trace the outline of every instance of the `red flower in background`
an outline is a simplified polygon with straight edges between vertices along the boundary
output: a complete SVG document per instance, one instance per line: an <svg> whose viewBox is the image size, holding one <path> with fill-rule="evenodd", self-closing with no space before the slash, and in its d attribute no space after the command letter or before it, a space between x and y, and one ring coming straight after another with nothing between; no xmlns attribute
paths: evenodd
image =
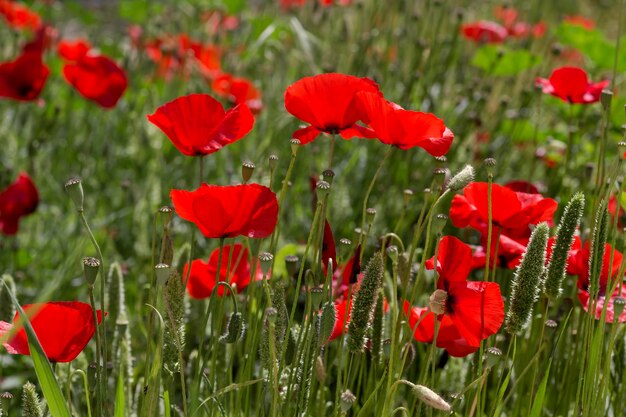
<svg viewBox="0 0 626 417"><path fill-rule="evenodd" d="M382 95L376 83L370 79L335 73L329 73L303 78L288 87L285 93L285 106L288 112L311 126L295 131L293 137L301 140L302 144L307 144L314 140L320 133L339 134L346 139L353 137L363 137L372 138L373 132L355 123L363 118L355 101L355 97L358 92L363 91Z"/></svg>
<svg viewBox="0 0 626 417"><path fill-rule="evenodd" d="M196 191L172 190L170 194L177 214L184 219L193 222L207 238L225 238L243 235L252 238L263 238L269 236L274 230L277 223L278 205L276 195L267 187L257 184L247 184L231 186L222 186L202 184Z"/></svg>
<svg viewBox="0 0 626 417"><path fill-rule="evenodd" d="M468 39L478 43L501 43L508 37L508 32L506 28L497 23L489 21L479 21L471 23L465 24L461 26L461 33Z"/></svg>
<svg viewBox="0 0 626 417"><path fill-rule="evenodd" d="M30 321L48 359L53 362L71 362L80 354L94 334L95 330L93 311L90 305L82 302L48 302L41 304L24 305L23 308L26 313L37 311ZM9 353L14 354L30 355L26 331L22 328L4 345ZM11 323L0 322L0 336L6 334L12 327ZM102 314L99 309L97 313L98 323L102 321ZM13 323L14 326L20 314L16 313Z"/></svg>
<svg viewBox="0 0 626 417"><path fill-rule="evenodd" d="M626 213L621 204L620 199L617 195L612 195L609 199L608 205L607 209L613 220L617 215L617 227L623 228L626 223Z"/></svg>
<svg viewBox="0 0 626 417"><path fill-rule="evenodd" d="M82 57L73 63L66 63L63 68L63 74L66 81L74 87L81 95L87 99L95 102L104 108L111 108L115 106L127 88L127 80L125 72L110 58L103 56L95 56L87 55Z"/></svg>
<svg viewBox="0 0 626 417"><path fill-rule="evenodd" d="M77 61L84 57L91 49L91 44L87 41L83 39L77 39L72 41L70 40L63 40L58 44L57 51L62 58L67 61Z"/></svg>
<svg viewBox="0 0 626 417"><path fill-rule="evenodd" d="M590 83L586 72L580 68L576 67L562 67L554 70L549 79L539 78L536 79L536 84L542 87L544 93L552 95L562 100L571 104L576 103L583 104L594 103L600 100L601 91L610 83L606 80L596 83Z"/></svg>
<svg viewBox="0 0 626 417"><path fill-rule="evenodd" d="M216 152L225 146L240 140L252 129L254 122L254 117L248 107L244 104L237 105L226 112L221 103L210 96L205 94L192 94L187 96L180 97L161 106L151 115L147 116L148 120L164 132L180 152L189 156L203 156Z"/></svg>
<svg viewBox="0 0 626 417"><path fill-rule="evenodd" d="M249 79L232 76L234 75L224 73L220 75L212 81L211 87L215 93L222 97L224 97L236 104L246 104L254 114L259 113L263 106L260 92Z"/></svg>
<svg viewBox="0 0 626 417"><path fill-rule="evenodd" d="M0 0L0 15L2 15L7 24L12 27L18 29L27 29L35 31L42 26L42 21L39 15L31 10L23 4L14 2L9 0Z"/></svg>
<svg viewBox="0 0 626 417"><path fill-rule="evenodd" d="M577 26L581 26L587 30L593 30L595 27L595 22L592 20L582 16L578 15L573 15L575 16L566 16L563 21L568 24Z"/></svg>
<svg viewBox="0 0 626 417"><path fill-rule="evenodd" d="M420 146L433 156L441 156L446 154L450 149L454 136L452 132L446 127L443 121L432 114L406 110L395 104L386 100L378 94L367 92L357 92L357 104L361 109L363 120L374 132L376 137L385 144L392 145L404 150Z"/></svg>
<svg viewBox="0 0 626 417"><path fill-rule="evenodd" d="M437 284L438 290L446 292L442 314L437 314L440 325L437 337L437 346L445 349L453 356L465 356L477 350L481 341L496 333L504 322L504 305L498 283L489 282L473 282L467 281L472 261L472 251L470 247L454 237L446 236L441 239L437 253L437 262L432 258L426 262L426 268L438 270L439 278ZM404 310L416 340L426 343L432 343L434 338L435 313L427 308L410 309L410 304L405 300Z"/></svg>
<svg viewBox="0 0 626 417"><path fill-rule="evenodd" d="M243 291L250 283L250 266L248 249L239 244L235 244L234 247L231 245L224 245L222 252L222 260L220 268L219 281L223 282L227 282L239 293ZM198 259L192 262L187 285L187 290L191 297L197 299L209 298L216 286L217 265L219 258L219 248L213 251L210 256L208 262ZM223 286L219 286L217 292L218 296L228 295L228 290ZM262 279L262 271L257 264L257 270L255 274L256 279ZM184 280L188 273L188 264L186 264L182 275ZM229 258L231 263L230 268L228 268Z"/></svg>
<svg viewBox="0 0 626 417"><path fill-rule="evenodd" d="M26 173L21 173L16 180L4 190L0 194L0 232L6 235L15 235L17 232L20 218L34 212L39 202L39 195L35 185Z"/></svg>
<svg viewBox="0 0 626 417"><path fill-rule="evenodd" d="M50 72L48 68L42 61L42 48L32 47L26 48L14 61L5 62L0 64L0 97L4 97L22 101L30 101L38 99L44 87Z"/></svg>

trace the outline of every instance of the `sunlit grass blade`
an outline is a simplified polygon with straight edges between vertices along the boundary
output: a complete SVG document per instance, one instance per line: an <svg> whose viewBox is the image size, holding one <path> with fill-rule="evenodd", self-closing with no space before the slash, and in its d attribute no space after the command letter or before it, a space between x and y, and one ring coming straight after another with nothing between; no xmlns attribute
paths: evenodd
<svg viewBox="0 0 626 417"><path fill-rule="evenodd" d="M117 384L116 390L115 409L115 417L125 417L125 400L123 372L123 367L120 367Z"/></svg>
<svg viewBox="0 0 626 417"><path fill-rule="evenodd" d="M155 310L160 323L155 353L152 359L152 364L148 378L147 385L147 391L143 401L142 415L152 417L158 415L159 393L160 393L161 375L163 354L164 336L165 327L162 316L160 314L157 309L150 305L147 306Z"/></svg>
<svg viewBox="0 0 626 417"><path fill-rule="evenodd" d="M533 404L530 415L530 417L539 417L541 414L545 398L546 390L551 368L552 360L550 360L547 368L540 384L537 392L534 399Z"/></svg>

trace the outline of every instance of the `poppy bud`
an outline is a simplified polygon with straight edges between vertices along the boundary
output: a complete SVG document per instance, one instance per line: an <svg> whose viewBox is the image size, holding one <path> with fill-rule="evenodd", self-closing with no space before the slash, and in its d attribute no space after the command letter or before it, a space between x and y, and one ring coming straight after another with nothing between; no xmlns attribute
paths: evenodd
<svg viewBox="0 0 626 417"><path fill-rule="evenodd" d="M492 348L487 349L485 356L486 365L490 368L494 366L501 360L502 356L502 351L499 349L495 347L490 347Z"/></svg>
<svg viewBox="0 0 626 417"><path fill-rule="evenodd" d="M614 322L619 322L620 317L626 306L626 298L622 297L617 297L613 300L614 314Z"/></svg>
<svg viewBox="0 0 626 417"><path fill-rule="evenodd" d="M85 257L83 260L83 273L85 280L89 284L87 285L93 286L97 278L101 263L97 258L89 257Z"/></svg>
<svg viewBox="0 0 626 417"><path fill-rule="evenodd" d="M556 232L556 236L552 248L552 253L545 282L545 292L547 296L554 300L560 296L562 289L562 282L566 275L567 260L569 252L574 241L574 235L580 223L581 218L583 214L585 202L584 194L580 192L573 196L566 207Z"/></svg>
<svg viewBox="0 0 626 417"><path fill-rule="evenodd" d="M22 402L22 416L27 417L42 417L43 413L41 408L41 404L36 389L35 385L29 382L23 385Z"/></svg>
<svg viewBox="0 0 626 417"><path fill-rule="evenodd" d="M354 295L351 319L348 330L349 337L348 342L348 347L351 352L357 353L362 352L365 340L365 335L369 327L374 311L375 304L378 296L378 291L382 284L384 269L382 254L378 251L370 260L364 272L364 276L362 280L359 288Z"/></svg>
<svg viewBox="0 0 626 417"><path fill-rule="evenodd" d="M11 297L11 293L15 294L16 291L14 279L10 275L6 274L1 277L0 283L0 321L4 321L9 322L14 318L15 314L15 307ZM9 290L1 283L4 282L9 288Z"/></svg>
<svg viewBox="0 0 626 417"><path fill-rule="evenodd" d="M164 263L160 263L160 264L155 265L154 269L155 269L156 278L159 285L163 285L168 281L170 273L170 267L169 265Z"/></svg>
<svg viewBox="0 0 626 417"><path fill-rule="evenodd" d="M367 208L366 211L366 221L368 225L371 225L373 223L375 216L377 212L376 209L372 208Z"/></svg>
<svg viewBox="0 0 626 417"><path fill-rule="evenodd" d="M340 396L340 407L343 413L347 413L356 401L356 396L349 390L345 390Z"/></svg>
<svg viewBox="0 0 626 417"><path fill-rule="evenodd" d="M320 331L319 335L321 343L325 343L330 337L334 329L335 324L337 319L336 314L336 309L335 305L333 301L329 301L324 304L322 310L320 322Z"/></svg>
<svg viewBox="0 0 626 417"><path fill-rule="evenodd" d="M451 412L451 406L440 396L436 393L430 389L424 386L420 385L413 385L412 387L414 392L419 399L425 404L433 408L447 412Z"/></svg>
<svg viewBox="0 0 626 417"><path fill-rule="evenodd" d="M322 200L323 198L329 194L331 187L330 183L327 182L323 180L317 182L316 186L317 194L318 199Z"/></svg>
<svg viewBox="0 0 626 417"><path fill-rule="evenodd" d="M258 257L262 272L264 276L267 276L270 268L272 264L274 258L272 254L267 252L263 252L258 255Z"/></svg>
<svg viewBox="0 0 626 417"><path fill-rule="evenodd" d="M317 310L319 307L323 298L323 289L320 287L312 287L309 292L311 296L311 300L313 305L313 309Z"/></svg>
<svg viewBox="0 0 626 417"><path fill-rule="evenodd" d="M462 170L452 177L448 184L448 188L454 192L460 191L464 189L469 184L474 181L474 176L475 176L473 167L470 165L466 165Z"/></svg>
<svg viewBox="0 0 626 417"><path fill-rule="evenodd" d="M333 180L335 175L336 175L334 171L331 169L327 169L323 171L322 176L323 180L327 182L332 185Z"/></svg>
<svg viewBox="0 0 626 417"><path fill-rule="evenodd" d="M271 154L268 159L269 161L269 167L271 171L273 171L275 170L278 159L278 156L274 154Z"/></svg>
<svg viewBox="0 0 626 417"><path fill-rule="evenodd" d="M608 111L610 109L611 103L613 96L613 92L607 89L603 89L601 93L600 99L602 107L603 107L604 111Z"/></svg>
<svg viewBox="0 0 626 417"><path fill-rule="evenodd" d="M241 171L243 182L246 183L249 181L255 169L255 165L253 162L249 161L244 161L242 164L242 171Z"/></svg>
<svg viewBox="0 0 626 417"><path fill-rule="evenodd" d="M220 335L219 342L226 344L231 344L236 342L242 337L243 337L245 325L242 314L239 311L230 315L226 331L221 337Z"/></svg>
<svg viewBox="0 0 626 417"><path fill-rule="evenodd" d="M437 289L429 298L428 308L436 315L440 315L445 313L445 308L446 302L448 295L446 291L439 289Z"/></svg>
<svg viewBox="0 0 626 417"><path fill-rule="evenodd" d="M509 308L506 317L506 326L508 331L512 334L521 331L529 321L533 307L538 298L540 287L540 281L545 267L546 249L547 242L549 235L549 226L545 223L540 223L532 232L528 245L520 263L515 272L512 287Z"/></svg>
<svg viewBox="0 0 626 417"><path fill-rule="evenodd" d="M65 184L65 188L74 204L77 211L79 212L83 212L84 193L81 182L79 178L74 177L69 179Z"/></svg>
<svg viewBox="0 0 626 417"><path fill-rule="evenodd" d="M299 260L297 256L293 255L289 255L285 257L285 263L288 275L293 278L298 271L298 262Z"/></svg>
<svg viewBox="0 0 626 417"><path fill-rule="evenodd" d="M295 157L297 154L301 144L301 141L298 139L293 138L295 139L291 139L290 143L291 145L291 149L292 157Z"/></svg>
<svg viewBox="0 0 626 417"><path fill-rule="evenodd" d="M390 245L386 250L386 254L392 261L395 265L398 261L398 250L397 246L393 245Z"/></svg>
<svg viewBox="0 0 626 417"><path fill-rule="evenodd" d="M408 206L412 198L414 193L413 192L411 189L406 189L403 191L403 195L404 203L405 207Z"/></svg>
<svg viewBox="0 0 626 417"><path fill-rule="evenodd" d="M170 221L173 216L173 210L171 206L165 206L159 207L159 213L163 214L165 218L165 226L168 226Z"/></svg>

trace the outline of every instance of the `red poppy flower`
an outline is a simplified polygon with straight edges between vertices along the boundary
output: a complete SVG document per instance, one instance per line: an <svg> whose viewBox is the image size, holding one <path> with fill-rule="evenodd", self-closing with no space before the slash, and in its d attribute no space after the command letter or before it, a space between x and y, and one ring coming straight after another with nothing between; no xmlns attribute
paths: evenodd
<svg viewBox="0 0 626 417"><path fill-rule="evenodd" d="M551 223L558 202L549 198L545 198L539 194L533 194L514 191L507 187L492 183L492 219L494 226L494 232L514 238L529 238L531 230L528 225L535 225L545 221ZM450 218L454 226L459 228L470 227L485 233L488 225L488 184L483 182L475 182L465 187L463 195L454 195L450 210Z"/></svg>
<svg viewBox="0 0 626 417"><path fill-rule="evenodd" d="M343 298L335 301L335 307L336 315L335 324L333 330L326 343L338 338L342 335L347 332L349 323L350 323L350 318L352 306L352 299L349 303L347 298Z"/></svg>
<svg viewBox="0 0 626 417"><path fill-rule="evenodd" d="M611 296L609 297L605 318L605 323L612 323L615 319L615 309L614 302L617 297L626 298L626 284L622 284L621 289L618 284ZM593 300L590 300L590 292L579 289L578 292L578 297L585 312L589 312L589 308L593 306ZM605 303L607 302L605 294L598 296L597 302L595 304L595 319L599 320L603 311ZM622 310L622 312L616 320L621 323L626 323L626 310Z"/></svg>
<svg viewBox="0 0 626 417"><path fill-rule="evenodd" d="M176 211L180 217L194 223L207 238L225 238L243 235L252 238L263 238L269 236L274 230L277 223L278 205L276 195L267 187L257 184L246 184L231 186L222 186L202 184L196 191L172 190L170 194Z"/></svg>
<svg viewBox="0 0 626 417"><path fill-rule="evenodd" d="M536 79L536 84L542 87L544 93L557 97L566 102L583 104L599 102L602 90L609 84L608 79L597 83L591 83L588 79L587 73L579 67L562 67L554 70L549 79L539 78Z"/></svg>
<svg viewBox="0 0 626 417"><path fill-rule="evenodd" d="M7 24L12 27L18 29L29 29L34 31L40 28L42 24L42 21L39 15L31 10L23 4L14 2L9 0L0 0L0 13L4 18Z"/></svg>
<svg viewBox="0 0 626 417"><path fill-rule="evenodd" d="M619 228L623 228L626 223L626 213L622 207L619 201L618 203L618 198L616 195L612 195L609 200L607 209L613 220L617 215L617 224Z"/></svg>
<svg viewBox="0 0 626 417"><path fill-rule="evenodd" d="M159 107L154 114L147 116L148 120L161 129L182 153L189 156L203 156L216 152L225 146L241 139L252 129L254 122L254 117L248 107L244 104L240 104L225 112L223 106L218 101L206 94L194 94L178 98Z"/></svg>
<svg viewBox="0 0 626 417"><path fill-rule="evenodd" d="M74 63L66 63L63 68L63 74L66 81L74 87L81 95L87 99L95 102L103 108L111 108L115 106L123 94L127 87L127 80L125 72L113 61L107 57L86 55Z"/></svg>
<svg viewBox="0 0 626 417"><path fill-rule="evenodd" d="M36 311L35 315L29 319L48 359L53 362L71 362L80 354L94 334L95 330L93 311L90 305L82 302L47 302L47 303L27 305L22 306L25 312ZM4 345L9 353L14 354L30 355L26 331L22 328ZM8 332L12 327L11 323L0 322L0 337ZM101 310L97 310L98 323L102 320ZM14 326L20 314L16 313L13 323Z"/></svg>
<svg viewBox="0 0 626 417"><path fill-rule="evenodd" d="M73 62L78 61L87 55L91 48L90 43L82 39L78 39L73 41L67 40L62 40L58 45L57 52L64 60Z"/></svg>
<svg viewBox="0 0 626 417"><path fill-rule="evenodd" d="M576 15L572 16L567 16L564 18L564 22L571 25L580 26L590 31L594 29L595 27L595 22L592 20L579 15Z"/></svg>
<svg viewBox="0 0 626 417"><path fill-rule="evenodd" d="M250 266L248 249L239 244L235 244L234 247L230 245L224 245L222 252L222 258L219 281L224 282L228 282L239 293L243 291L250 283ZM191 269L187 286L187 290L191 297L197 299L203 299L209 297L212 293L216 285L216 280L217 266L219 258L219 248L212 252L207 263L200 259L194 260L191 265ZM218 296L228 295L228 290L223 286L219 286L217 292ZM262 279L262 272L258 264L255 275L256 279ZM187 277L188 269L188 264L184 267L183 280ZM231 263L230 269L228 268L229 258Z"/></svg>
<svg viewBox="0 0 626 417"><path fill-rule="evenodd" d="M372 131L356 124L363 116L360 111L360 107L355 102L355 96L360 91L371 92L382 96L377 84L370 79L335 73L329 73L303 78L288 87L285 93L285 106L288 112L311 126L293 132L293 137L299 139L302 144L310 143L322 132L333 134L339 134L346 139L353 137L363 137L370 138L374 137Z"/></svg>
<svg viewBox="0 0 626 417"><path fill-rule="evenodd" d="M228 99L233 103L238 104L246 104L254 114L261 112L262 107L261 94L251 81L245 78L235 77L233 75L224 73L214 79L211 85L212 89L219 95Z"/></svg>
<svg viewBox="0 0 626 417"><path fill-rule="evenodd" d="M446 154L450 148L454 137L453 133L446 127L443 121L432 114L406 110L394 103L388 101L378 94L366 92L358 92L356 95L358 104L361 108L363 120L374 131L377 138L383 143L396 146L404 150L419 146L434 156L441 156Z"/></svg>
<svg viewBox="0 0 626 417"><path fill-rule="evenodd" d="M501 43L508 37L508 32L506 28L497 23L489 21L479 21L462 25L461 29L461 33L468 39L478 43Z"/></svg>
<svg viewBox="0 0 626 417"><path fill-rule="evenodd" d="M6 235L15 235L17 232L20 218L34 212L39 202L39 197L37 189L35 185L26 173L21 173L15 181L0 193L0 232Z"/></svg>
<svg viewBox="0 0 626 417"><path fill-rule="evenodd" d="M24 51L18 58L13 61L5 62L0 64L0 97L4 97L22 101L30 101L38 99L43 89L50 72L48 68L42 61L42 51L30 50Z"/></svg>
<svg viewBox="0 0 626 417"><path fill-rule="evenodd" d="M472 251L470 247L454 237L446 236L441 239L437 253L437 262L435 266L434 257L427 261L426 267L430 269L436 267L439 277L437 284L438 289L444 291L446 295L444 307L444 313L436 316L441 325L437 339L437 346L444 347L452 356L465 356L480 346L481 341L496 333L502 325L504 318L504 305L498 283L489 282L467 282L472 260ZM434 313L426 309L409 310L410 304L405 301L404 310L409 318L409 325L413 319L412 328L416 339L421 342L432 343L434 335ZM425 314L424 319L413 329L419 318Z"/></svg>
<svg viewBox="0 0 626 417"><path fill-rule="evenodd" d="M580 238L576 237L568 256L567 270L568 274L578 276L577 287L583 291L588 291L589 287L589 266L591 254L589 242L582 245ZM600 295L604 295L610 278L615 278L619 270L623 257L622 253L614 249L607 243L605 247L599 285L600 289ZM611 264L611 256L613 259Z"/></svg>

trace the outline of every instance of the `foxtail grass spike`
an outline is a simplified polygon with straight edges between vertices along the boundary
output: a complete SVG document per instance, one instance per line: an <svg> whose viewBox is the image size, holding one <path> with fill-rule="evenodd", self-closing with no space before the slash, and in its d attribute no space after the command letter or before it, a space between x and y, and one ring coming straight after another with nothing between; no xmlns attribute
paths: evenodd
<svg viewBox="0 0 626 417"><path fill-rule="evenodd" d="M284 343L289 317L289 313L286 305L285 290L283 285L279 282L273 286L271 297L272 305L276 310L275 333L275 340L277 353L278 352L282 351L283 341Z"/></svg>
<svg viewBox="0 0 626 417"><path fill-rule="evenodd" d="M585 201L584 194L579 192L573 196L566 207L558 227L554 243L552 247L552 253L550 262L547 271L547 276L545 282L545 293L550 299L555 300L561 295L562 289L562 282L566 275L567 261L568 254L574 241L574 235L579 225L584 209Z"/></svg>
<svg viewBox="0 0 626 417"><path fill-rule="evenodd" d="M236 342L243 337L245 327L245 323L242 315L239 311L231 315L229 319L225 333L219 338L219 342L227 344L232 344Z"/></svg>
<svg viewBox="0 0 626 417"><path fill-rule="evenodd" d="M37 394L35 385L29 382L23 385L22 404L22 417L43 417L43 413L41 405L38 394Z"/></svg>
<svg viewBox="0 0 626 417"><path fill-rule="evenodd" d="M462 170L452 177L448 184L449 189L455 192L463 190L469 184L474 181L475 173L473 167L470 165L466 165Z"/></svg>
<svg viewBox="0 0 626 417"><path fill-rule="evenodd" d="M513 280L509 308L506 318L506 326L509 333L513 334L522 330L529 321L533 307L538 298L541 285L541 277L545 268L546 248L549 235L549 226L545 223L540 223L534 230L531 236L527 247L520 264L517 268Z"/></svg>
<svg viewBox="0 0 626 417"><path fill-rule="evenodd" d="M379 289L382 283L384 270L382 253L377 252L370 260L364 272L364 276L359 288L354 297L351 319L348 330L348 347L351 352L355 353L363 351L365 340L365 335L372 320Z"/></svg>
<svg viewBox="0 0 626 417"><path fill-rule="evenodd" d="M322 310L320 322L320 344L324 343L328 340L331 335L335 325L336 321L336 310L334 302L329 301L324 304Z"/></svg>
<svg viewBox="0 0 626 417"><path fill-rule="evenodd" d="M16 290L14 281L11 275L5 274L0 280L0 321L12 322L15 313L15 309L14 304L9 293L1 282L4 281L9 288L11 293L15 294Z"/></svg>
<svg viewBox="0 0 626 417"><path fill-rule="evenodd" d="M179 352L183 351L185 344L185 310L184 291L182 285L182 279L176 270L170 270L169 278L165 284L164 289L164 293L166 309L165 330L164 363L164 367L171 372L178 372L181 365L179 362Z"/></svg>
<svg viewBox="0 0 626 417"><path fill-rule="evenodd" d="M589 288L590 300L596 298L599 292L600 278L603 265L603 261L605 248L605 244L607 240L608 226L608 212L606 202L602 200L597 211L596 215L590 252L591 254L589 261Z"/></svg>
<svg viewBox="0 0 626 417"><path fill-rule="evenodd" d="M110 267L108 273L108 309L108 314L113 323L117 320L119 313L125 309L125 290L122 271L119 263L115 262Z"/></svg>
<svg viewBox="0 0 626 417"><path fill-rule="evenodd" d="M374 359L378 361L380 360L382 350L383 332L384 311L383 306L383 297L379 296L376 303L373 320L372 327L371 352Z"/></svg>

